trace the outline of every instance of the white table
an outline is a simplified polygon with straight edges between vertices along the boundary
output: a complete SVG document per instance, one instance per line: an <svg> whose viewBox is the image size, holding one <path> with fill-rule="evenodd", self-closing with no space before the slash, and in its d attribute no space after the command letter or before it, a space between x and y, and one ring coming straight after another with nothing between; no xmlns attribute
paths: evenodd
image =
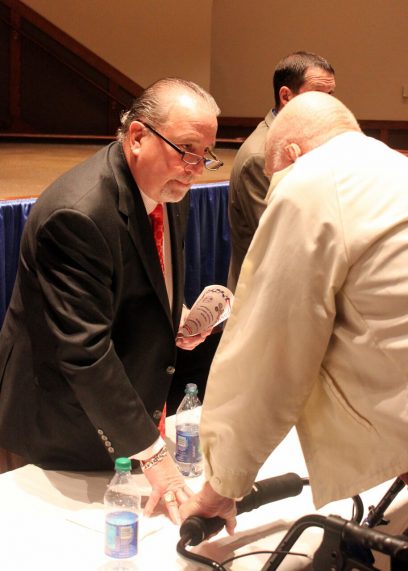
<svg viewBox="0 0 408 571"><path fill-rule="evenodd" d="M0 571L53 570L99 571L115 568L103 554L103 529L104 519L102 498L112 473L78 473L59 471L45 471L32 464L0 476ZM315 512L309 488L305 487L299 496L273 503L238 517L236 533L230 537L223 531L214 538L194 548L195 552L222 561L233 555L264 549L273 550L293 522L301 516ZM177 555L176 546L179 539L179 529L160 513L155 517L141 522L140 554L136 569L147 571L206 570L210 568L191 562ZM270 457L259 473L258 480L288 472L296 472L302 477L307 475L296 432L292 431ZM408 526L408 494L404 489L392 504L390 512L392 520L385 530L390 533L399 533ZM233 562L229 569L236 571L259 571L269 557L265 555L256 555ZM321 531L316 528L303 534L295 546L296 551L312 553L320 543ZM351 499L327 505L319 514L335 514L350 519L352 506ZM362 494L365 507L378 503L392 481ZM279 571L308 568L307 559L287 556ZM136 475L135 480L141 491L148 491L144 475ZM386 557L375 562L382 569L388 569ZM202 484L197 478L188 481L195 490ZM170 436L174 436L173 422L171 418L167 423Z"/></svg>

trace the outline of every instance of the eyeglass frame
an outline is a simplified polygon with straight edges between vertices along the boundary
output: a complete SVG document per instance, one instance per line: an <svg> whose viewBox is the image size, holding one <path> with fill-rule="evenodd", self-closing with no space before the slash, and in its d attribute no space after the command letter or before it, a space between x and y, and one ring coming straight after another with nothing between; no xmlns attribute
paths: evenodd
<svg viewBox="0 0 408 571"><path fill-rule="evenodd" d="M181 159L185 164L192 165L198 165L202 160L205 168L209 171L216 171L224 165L223 161L219 160L215 154L208 148L206 152L210 155L210 158L186 151L183 150L164 136L150 125L144 122L139 120L142 125L148 129L165 142L178 153L181 155ZM190 155L197 158L196 162L189 162L185 160L185 155ZM208 168L206 161L207 162L216 161L217 165L216 168Z"/></svg>

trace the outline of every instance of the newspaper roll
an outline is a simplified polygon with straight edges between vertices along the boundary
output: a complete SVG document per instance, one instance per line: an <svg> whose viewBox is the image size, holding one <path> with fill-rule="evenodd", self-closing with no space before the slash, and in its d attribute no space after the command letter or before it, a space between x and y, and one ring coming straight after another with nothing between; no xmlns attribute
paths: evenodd
<svg viewBox="0 0 408 571"><path fill-rule="evenodd" d="M220 285L212 285L205 288L197 299L190 311L180 331L184 337L189 337L211 329L229 317L231 310L234 295L227 287Z"/></svg>

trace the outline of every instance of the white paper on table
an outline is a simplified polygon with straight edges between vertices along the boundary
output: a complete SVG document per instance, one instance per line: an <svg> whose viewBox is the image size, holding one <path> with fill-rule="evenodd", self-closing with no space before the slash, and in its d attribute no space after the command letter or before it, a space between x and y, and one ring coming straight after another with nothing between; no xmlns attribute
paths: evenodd
<svg viewBox="0 0 408 571"><path fill-rule="evenodd" d="M205 288L195 302L187 316L181 330L182 336L189 337L208 330L214 327L228 318L230 314L234 297L232 293L227 287L220 285L210 285Z"/></svg>
<svg viewBox="0 0 408 571"><path fill-rule="evenodd" d="M99 533L104 533L105 529L105 516L103 504L96 503L91 507L69 512L68 511L66 519L70 522L89 529ZM165 526L168 518L163 514L158 513L150 517L147 517L140 513L139 538L141 540L153 533L157 532ZM132 474L132 479L131 490L139 496L141 500L141 507L143 508L144 502L150 495L151 491L151 487L144 474Z"/></svg>
<svg viewBox="0 0 408 571"><path fill-rule="evenodd" d="M104 509L85 508L74 513L67 514L66 520L70 522L94 531L100 533L104 533L105 519ZM167 519L164 514L160 514L150 517L146 517L141 514L140 516L139 531L139 539L142 540L147 536L160 530L166 525Z"/></svg>

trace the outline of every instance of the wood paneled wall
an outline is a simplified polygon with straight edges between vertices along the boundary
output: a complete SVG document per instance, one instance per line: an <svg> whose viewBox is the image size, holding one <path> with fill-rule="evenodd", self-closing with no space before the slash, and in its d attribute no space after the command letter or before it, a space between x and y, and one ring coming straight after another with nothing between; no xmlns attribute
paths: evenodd
<svg viewBox="0 0 408 571"><path fill-rule="evenodd" d="M133 98L139 95L143 88L118 71L24 4L18 0L0 0L0 136L11 135L41 136L49 135L80 138L99 138L114 137L122 110L128 108ZM394 148L408 149L408 121L379 121L361 120L360 124L364 132L381 140ZM250 117L220 117L218 135L219 145L238 147L262 118Z"/></svg>
<svg viewBox="0 0 408 571"><path fill-rule="evenodd" d="M133 98L142 92L142 87L121 74L18 0L1 0L0 7L0 129L3 133L57 134L76 135L113 135L118 125L121 111L129 106Z"/></svg>

